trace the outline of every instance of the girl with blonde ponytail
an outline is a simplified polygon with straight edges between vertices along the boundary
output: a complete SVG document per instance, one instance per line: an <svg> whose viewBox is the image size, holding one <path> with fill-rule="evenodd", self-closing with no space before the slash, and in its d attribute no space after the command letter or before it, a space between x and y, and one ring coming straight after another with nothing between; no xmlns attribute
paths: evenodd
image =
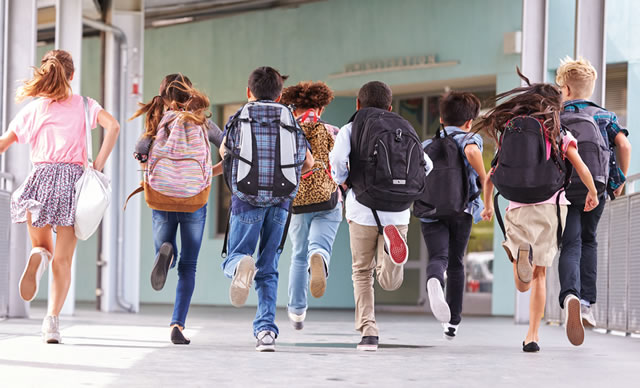
<svg viewBox="0 0 640 388"><path fill-rule="evenodd" d="M145 192L156 193L147 181L163 181L159 185L166 188L187 192L192 189L207 198L211 177L222 174L221 162L211 168L209 142L219 147L222 140L222 131L208 118L209 98L194 88L190 80L182 74L169 74L161 82L159 94L141 106L131 119L145 114L145 131L136 146L134 157L140 161L145 169ZM153 210L152 225L156 257L151 274L151 286L158 291L164 287L169 270L177 264L178 279L170 336L172 343L186 345L191 341L182 334L195 285L196 266L202 240L206 218L206 204L194 211L197 206L192 206L189 198L171 195L171 206L159 206L157 202L147 200ZM195 170L203 169L204 175L192 174L191 179L186 178L183 185L181 179L190 174L177 165L183 161L196 161L200 163L203 154L207 160ZM179 227L182 242L179 260L176 239ZM206 188L201 191L202 181L206 181Z"/></svg>
<svg viewBox="0 0 640 388"><path fill-rule="evenodd" d="M0 154L6 151L14 142L30 144L33 170L24 183L12 195L11 216L14 223L27 223L33 249L27 259L27 264L19 284L19 293L24 300L31 301L37 293L40 278L50 263L52 268L51 300L42 327L43 340L47 343L61 343L58 317L67 295L70 283L72 258L77 242L74 231L75 213L75 183L83 173L87 158L85 118L85 108L88 109L90 125L93 129L99 124L106 130L103 143L93 165L86 167L102 170L116 142L119 131L119 123L95 101L88 97L86 107L82 96L73 93L70 83L74 75L74 64L70 54L62 49L46 52L39 68L34 69L33 77L18 88L15 101L20 102L30 97L36 98L23 107L0 138ZM53 242L52 231L57 233L56 243Z"/></svg>

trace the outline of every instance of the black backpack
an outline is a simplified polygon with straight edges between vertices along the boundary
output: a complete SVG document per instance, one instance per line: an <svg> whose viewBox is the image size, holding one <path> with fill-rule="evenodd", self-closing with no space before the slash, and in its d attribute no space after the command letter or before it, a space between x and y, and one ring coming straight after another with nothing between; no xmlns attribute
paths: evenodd
<svg viewBox="0 0 640 388"><path fill-rule="evenodd" d="M457 216L463 214L470 202L479 196L480 192L470 193L470 186L468 173L461 150L453 136L469 134L461 131L448 132L443 128L437 131L431 143L426 146L424 150L433 162L433 169L426 179L426 189L420 198L414 204L413 211L415 216L421 218L431 218L438 219Z"/></svg>
<svg viewBox="0 0 640 388"><path fill-rule="evenodd" d="M500 137L497 152L491 164L492 168L490 177L498 192L494 199L496 217L504 235L505 231L497 200L499 194L511 201L523 203L535 203L544 201L550 198L557 192L568 185L570 173L558 149L551 149L551 156L547 159L546 143L541 122L536 118L529 116L518 116L508 122ZM562 227L558 195L556 204L558 219L558 245L561 245Z"/></svg>
<svg viewBox="0 0 640 388"><path fill-rule="evenodd" d="M560 116L563 127L572 133L578 142L578 153L591 172L599 196L604 193L607 187L609 171L609 161L610 155L608 138L604 137L593 117L594 114L599 112L601 108L595 105L580 109L575 105L568 105L573 107L575 111L563 111ZM574 169L571 175L571 182L566 190L567 199L573 204L584 204L588 189L580 179L577 173Z"/></svg>
<svg viewBox="0 0 640 388"><path fill-rule="evenodd" d="M409 122L397 114L377 108L365 108L356 112L351 119L352 124L349 181L358 202L374 210L397 212L408 209L415 200L420 197L425 188L426 177L424 156L420 140Z"/></svg>

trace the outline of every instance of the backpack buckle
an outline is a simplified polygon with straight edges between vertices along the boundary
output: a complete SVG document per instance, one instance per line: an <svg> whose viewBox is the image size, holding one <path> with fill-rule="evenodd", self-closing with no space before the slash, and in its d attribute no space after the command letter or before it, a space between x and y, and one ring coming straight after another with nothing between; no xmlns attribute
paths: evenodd
<svg viewBox="0 0 640 388"><path fill-rule="evenodd" d="M397 127L395 134L395 141L400 142L402 138L402 129L398 128Z"/></svg>

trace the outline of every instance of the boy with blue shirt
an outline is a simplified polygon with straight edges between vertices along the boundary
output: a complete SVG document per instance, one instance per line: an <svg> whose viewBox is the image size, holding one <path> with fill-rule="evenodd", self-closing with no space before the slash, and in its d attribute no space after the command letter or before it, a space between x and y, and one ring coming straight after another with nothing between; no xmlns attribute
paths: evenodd
<svg viewBox="0 0 640 388"><path fill-rule="evenodd" d="M567 336L574 345L580 345L584 338L584 325L595 327L596 323L591 307L596 302L597 250L596 232L598 224L604 210L606 192L612 199L622 194L631 157L631 146L627 138L629 132L620 126L615 113L602 108L589 100L593 93L597 74L595 68L585 59L573 60L566 58L556 72L556 82L561 89L565 112L574 112L578 110L591 114L609 146L609 166L607 188L597 207L586 213L582 204L569 205L563 236L562 247L559 259L559 273L561 288L559 298L560 306L566 310L566 320Z"/></svg>
<svg viewBox="0 0 640 388"><path fill-rule="evenodd" d="M482 157L483 139L477 134L470 134L473 120L479 115L480 102L475 95L465 92L450 92L442 96L440 103L440 121L447 133L458 133L453 135L463 158L469 181L470 199L463 214L440 219L421 218L423 236L428 250L429 260L427 268L427 287L431 310L438 321L442 322L445 339L453 339L456 335L461 316L463 297L465 285L464 258L471 231L472 224L482 220L481 213L484 207L479 194L481 189L477 182L483 182L486 176ZM446 299L443 291L445 271L447 275L447 292ZM423 143L424 148L434 140L430 139Z"/></svg>
<svg viewBox="0 0 640 388"><path fill-rule="evenodd" d="M249 103L256 102L263 105L248 108L249 118L242 117L243 107L231 118L225 127L225 135L219 152L223 159L230 158L240 159L237 167L225 172L225 179L238 175L238 182L230 185L238 190L232 196L228 236L228 254L222 265L225 276L232 279L230 287L230 299L233 306L240 307L245 304L254 278L258 297L257 313L253 325L254 335L257 339L256 351L274 351L278 328L275 323L276 302L278 281L278 263L291 203L290 197L297 191L297 187L287 195L277 196L278 186L275 182L292 169L296 170L294 176L309 171L314 161L303 134L293 153L306 156L301 164L287 164L279 159L288 156L277 152L270 159L264 156L272 153L276 144L269 141L267 128L276 121L283 128L293 131L301 131L289 109L276 103L280 100L284 81L287 77L270 67L260 67L252 72L248 80L247 96ZM240 121L251 126L252 142L240 134L239 150L227 149L227 137ZM261 207L240 198L239 185L249 186L257 184L257 198L272 192L271 197L262 201L258 198ZM250 166L257 165L254 179L250 173L240 182L240 160ZM257 259L252 259L259 239L260 243ZM263 187L260 182L273 182L273 187ZM243 155L252 155L253 160L249 161Z"/></svg>

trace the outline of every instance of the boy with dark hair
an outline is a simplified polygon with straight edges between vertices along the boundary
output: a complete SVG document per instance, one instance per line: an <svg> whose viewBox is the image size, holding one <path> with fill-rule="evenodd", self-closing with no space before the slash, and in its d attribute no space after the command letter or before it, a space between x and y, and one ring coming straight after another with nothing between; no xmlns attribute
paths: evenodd
<svg viewBox="0 0 640 388"><path fill-rule="evenodd" d="M430 159L421 151L419 140L410 124L391 111L392 97L391 89L382 82L374 81L363 85L359 91L356 106L357 111L352 120L339 131L330 158L332 177L337 184L344 184L348 179L352 186L345 198L346 215L349 225L352 260L352 274L355 304L355 328L362 334L361 342L357 345L357 350L376 351L378 346L378 330L375 319L373 276L375 271L378 282L383 289L390 291L398 289L403 283L403 266L408 256L406 237L410 215L409 208L413 198L406 207L403 203L394 212L369 206L371 198L358 190L369 167L361 164L361 160L376 160L377 166L386 173L377 173L382 177L388 172L395 186L404 192L414 189L412 185L421 183L423 190L425 178L431 167ZM357 133L363 134L361 144L376 138L376 152L367 155L362 147L358 148ZM372 191L385 189L383 178L377 179ZM401 165L404 177L394 176L396 164ZM390 143L384 144L384 138L378 136L389 133ZM394 125L385 127L385 121ZM395 153L390 147L399 147ZM389 195L388 202L393 202L393 198ZM412 159L395 159L400 157Z"/></svg>
<svg viewBox="0 0 640 388"><path fill-rule="evenodd" d="M443 209L437 208L433 211L418 200L414 205L414 212L421 220L422 232L429 256L427 271L427 288L431 310L437 320L443 324L445 339L454 339L461 317L463 296L465 285L464 263L463 261L471 231L472 224L482 220L481 213L484 207L480 195L479 181L483 182L486 176L482 156L483 139L477 134L469 134L473 121L479 114L480 102L474 94L465 92L450 92L443 95L440 102L440 120L442 127L437 133L435 138L427 140L423 143L426 153L431 152L429 147L450 136L455 142L453 146L455 158L461 158L462 163L456 164L461 171L459 185L448 185L441 190L456 190L464 193L455 192L442 194L451 198L462 198L462 206L458 207L455 212L443 216ZM434 173L443 167L447 175L451 176L451 170L446 168L452 166L452 161L435 158L434 163ZM442 176L435 174L429 177L429 183L438 187L438 182L430 182ZM447 273L447 293L446 300L443 291L445 281L443 276ZM468 183L461 181L466 178Z"/></svg>
<svg viewBox="0 0 640 388"><path fill-rule="evenodd" d="M248 102L225 125L225 135L219 151L223 160L225 180L232 192L229 223L222 256L229 252L222 265L224 274L231 279L230 292L231 303L238 308L244 305L255 278L258 303L256 317L253 323L253 331L257 341L256 351L274 351L278 328L275 323L275 318L278 276L278 261L286 237L291 203L297 192L301 173L309 170L314 162L304 135L288 107L278 103L281 96L283 83L286 78L270 67L261 67L253 71L249 78L247 93ZM252 259L259 239L260 243L257 259Z"/></svg>
<svg viewBox="0 0 640 388"><path fill-rule="evenodd" d="M596 234L599 221L604 210L607 192L612 199L622 194L631 157L631 146L627 138L629 132L620 126L615 113L605 110L589 100L593 93L597 76L595 68L586 59L573 60L567 57L562 62L556 73L556 82L561 89L564 106L564 111L561 115L561 120L578 139L578 151L583 136L588 134L589 125L580 114L586 114L588 119L593 118L591 126L595 125L608 149L604 151L604 160L608 159L608 164L597 170L592 163L593 158L580 152L596 182L600 184L602 192L598 206L588 213L584 208L584 202L569 197L574 182L567 188L567 196L571 202L568 208L559 261L559 273L561 288L559 299L560 305L565 311L567 336L572 344L579 345L584 341L584 325L595 327L596 323L590 306L596 302L597 248ZM587 126L575 126L576 121L583 121Z"/></svg>

